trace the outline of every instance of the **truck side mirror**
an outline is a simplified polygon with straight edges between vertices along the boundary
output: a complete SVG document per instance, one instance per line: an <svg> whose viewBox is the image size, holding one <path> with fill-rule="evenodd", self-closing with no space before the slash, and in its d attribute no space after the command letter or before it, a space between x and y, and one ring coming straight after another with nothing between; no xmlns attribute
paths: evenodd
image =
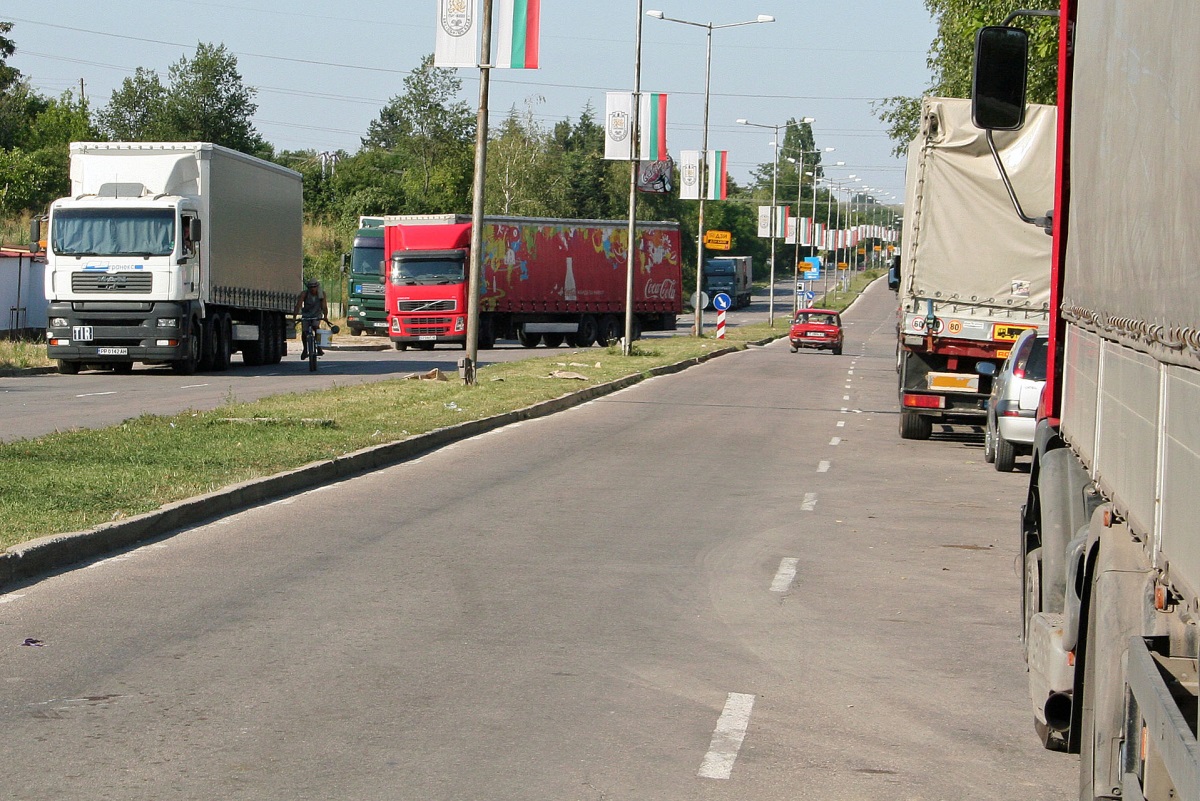
<svg viewBox="0 0 1200 801"><path fill-rule="evenodd" d="M41 220L36 216L31 219L30 226L30 253L36 253L40 252L41 227Z"/></svg>
<svg viewBox="0 0 1200 801"><path fill-rule="evenodd" d="M189 235L192 242L197 243L201 241L202 233L201 219L193 217L189 219Z"/></svg>
<svg viewBox="0 0 1200 801"><path fill-rule="evenodd" d="M977 127L987 130L1017 130L1024 124L1029 39L1028 32L1022 29L1003 26L987 26L979 30L976 38L972 96L972 120Z"/></svg>

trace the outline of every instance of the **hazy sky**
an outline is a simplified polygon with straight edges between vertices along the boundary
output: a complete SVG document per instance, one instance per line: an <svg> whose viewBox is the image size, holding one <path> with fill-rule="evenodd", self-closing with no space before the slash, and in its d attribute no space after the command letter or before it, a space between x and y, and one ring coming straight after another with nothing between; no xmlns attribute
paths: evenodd
<svg viewBox="0 0 1200 801"><path fill-rule="evenodd" d="M436 0L363 1L267 0L8 0L0 18L15 23L10 35L18 50L10 60L40 93L56 96L81 84L93 107L105 106L113 90L139 66L154 69L166 80L167 66L192 54L198 41L223 44L236 56L245 83L257 89L256 129L278 149L357 150L368 125L390 98L403 91L402 79L433 49ZM736 125L738 117L769 126L811 115L817 146L837 148L824 156L827 175L837 180L860 175L863 184L903 197L904 166L871 110L871 101L891 96L922 94L929 80L925 59L935 29L921 0L753 0L740 4L710 0L644 0L644 10L659 9L667 16L718 26L772 14L777 22L713 30L709 147L728 150L731 176L745 184L755 166L773 161L773 131ZM605 92L633 89L637 0L543 0L541 69L534 71L494 70L489 107L494 126L514 107L532 112L547 128L562 119L576 120L589 102L602 119ZM645 17L643 30L642 89L668 93L668 147L677 160L680 149L700 149L703 113L706 29ZM463 97L473 109L478 104L478 71L462 69Z"/></svg>

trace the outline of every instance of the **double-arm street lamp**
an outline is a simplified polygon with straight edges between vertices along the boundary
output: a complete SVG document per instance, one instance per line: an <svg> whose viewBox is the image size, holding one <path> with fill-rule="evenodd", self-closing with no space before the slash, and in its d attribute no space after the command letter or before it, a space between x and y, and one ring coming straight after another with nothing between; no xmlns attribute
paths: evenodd
<svg viewBox="0 0 1200 801"><path fill-rule="evenodd" d="M780 141L780 131L794 125L816 122L814 118L805 117L800 120L795 120L779 125L770 125L754 123L744 119L738 119L737 124L768 129L774 131L774 163L772 181L772 198L770 215L769 232L771 243L771 252L769 290L769 326L774 327L774 305L776 254L776 213L778 168Z"/></svg>
<svg viewBox="0 0 1200 801"><path fill-rule="evenodd" d="M700 301L703 278L705 220L704 215L707 186L708 160L708 141L712 43L712 31L718 29L729 28L761 23L770 23L775 21L775 17L759 14L755 20L723 24L703 23L668 17L662 11L652 10L645 12L648 16L662 20L706 29L706 66L701 155L700 195L698 217L696 292L695 315L695 336L703 335L703 305Z"/></svg>

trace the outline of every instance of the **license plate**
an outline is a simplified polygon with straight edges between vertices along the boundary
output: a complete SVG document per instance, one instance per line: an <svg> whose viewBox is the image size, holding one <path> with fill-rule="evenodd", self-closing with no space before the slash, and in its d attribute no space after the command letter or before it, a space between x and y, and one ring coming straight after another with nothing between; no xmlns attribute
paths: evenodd
<svg viewBox="0 0 1200 801"><path fill-rule="evenodd" d="M93 338L93 326L72 326L72 341L83 342L91 341Z"/></svg>
<svg viewBox="0 0 1200 801"><path fill-rule="evenodd" d="M416 338L420 341L433 341L437 339L437 335L421 335Z"/></svg>
<svg viewBox="0 0 1200 801"><path fill-rule="evenodd" d="M97 347L97 356L128 356L128 347Z"/></svg>

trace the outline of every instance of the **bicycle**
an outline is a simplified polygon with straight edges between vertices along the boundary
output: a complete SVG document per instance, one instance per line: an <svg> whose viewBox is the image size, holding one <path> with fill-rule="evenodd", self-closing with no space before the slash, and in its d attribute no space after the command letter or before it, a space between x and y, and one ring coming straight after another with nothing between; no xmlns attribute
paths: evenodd
<svg viewBox="0 0 1200 801"><path fill-rule="evenodd" d="M303 349L301 359L307 357L310 372L315 372L317 368L317 359L323 352L318 343L317 331L322 321L328 324L331 334L337 334L340 330L339 326L331 323L328 319L317 320L315 325L309 326L304 325L304 319L297 317L293 320L301 324L301 338Z"/></svg>

